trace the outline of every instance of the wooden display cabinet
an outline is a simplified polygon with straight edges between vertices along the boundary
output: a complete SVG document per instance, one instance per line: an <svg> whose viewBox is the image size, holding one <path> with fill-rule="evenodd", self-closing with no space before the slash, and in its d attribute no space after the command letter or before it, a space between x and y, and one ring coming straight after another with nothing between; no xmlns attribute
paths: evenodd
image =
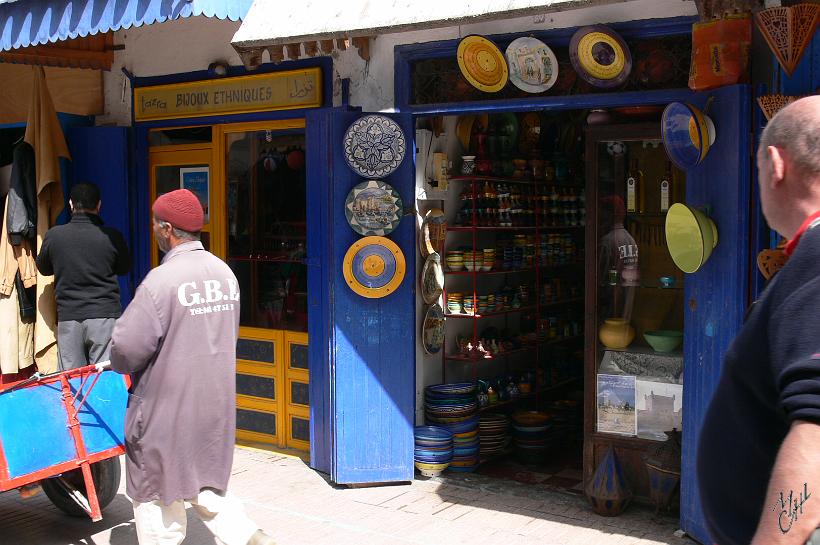
<svg viewBox="0 0 820 545"><path fill-rule="evenodd" d="M671 175L668 205L684 200L685 176L670 165L661 140L660 123L590 126L586 132L587 197L586 268L584 447L584 480L588 482L611 444L614 448L629 486L637 498L649 498L649 489L644 457L649 450L661 444L665 423L679 420L682 413L682 344L672 353L656 353L643 338L644 332L651 330L683 330L683 276L671 259L665 242L665 211L661 206L661 181ZM635 330L634 340L624 349L606 348L599 339L600 328L607 318L625 318ZM644 185L635 192L634 211L628 211L627 179L631 176ZM598 374L616 376L602 378L602 393L598 393ZM674 279L671 287L663 286L661 276ZM635 385L633 396L629 395L630 383ZM647 397L646 389L658 383Z"/></svg>

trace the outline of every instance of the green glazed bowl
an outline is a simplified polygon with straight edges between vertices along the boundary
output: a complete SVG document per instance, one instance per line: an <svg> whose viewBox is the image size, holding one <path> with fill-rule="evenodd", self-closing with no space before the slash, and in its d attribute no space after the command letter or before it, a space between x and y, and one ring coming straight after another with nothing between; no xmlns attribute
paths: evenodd
<svg viewBox="0 0 820 545"><path fill-rule="evenodd" d="M683 337L683 331L659 330L655 330L653 331L646 331L643 336L653 349L658 352L665 353L674 351L682 343Z"/></svg>

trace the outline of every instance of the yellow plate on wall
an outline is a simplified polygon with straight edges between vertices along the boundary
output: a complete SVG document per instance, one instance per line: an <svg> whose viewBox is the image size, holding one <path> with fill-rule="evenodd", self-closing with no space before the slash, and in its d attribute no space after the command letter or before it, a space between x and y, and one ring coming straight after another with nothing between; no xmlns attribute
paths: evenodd
<svg viewBox="0 0 820 545"><path fill-rule="evenodd" d="M368 236L354 242L347 251L343 261L343 275L348 285L355 293L368 298L379 298L384 297L395 291L402 281L405 275L406 267L405 259L401 250L394 242L384 237L376 236Z"/></svg>
<svg viewBox="0 0 820 545"><path fill-rule="evenodd" d="M461 40L457 53L457 58L460 69L465 78L475 87L484 92L498 92L506 85L509 76L507 63L505 57L495 44L482 36L472 35Z"/></svg>

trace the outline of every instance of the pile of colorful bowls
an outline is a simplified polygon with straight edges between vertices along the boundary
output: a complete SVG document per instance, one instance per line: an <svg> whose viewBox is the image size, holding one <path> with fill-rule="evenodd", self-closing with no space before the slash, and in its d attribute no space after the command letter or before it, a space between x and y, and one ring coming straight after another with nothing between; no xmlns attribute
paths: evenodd
<svg viewBox="0 0 820 545"><path fill-rule="evenodd" d="M432 477L440 475L449 465L453 457L453 434L445 428L433 426L417 426L414 431L415 442L414 459L415 466L423 476Z"/></svg>
<svg viewBox="0 0 820 545"><path fill-rule="evenodd" d="M446 296L447 302L447 310L449 314L459 314L463 313L463 293L457 292L448 292Z"/></svg>
<svg viewBox="0 0 820 545"><path fill-rule="evenodd" d="M464 265L467 271L480 271L484 265L484 258L482 250L475 251L471 250L465 250L464 253Z"/></svg>
<svg viewBox="0 0 820 545"><path fill-rule="evenodd" d="M481 268L482 271L489 271L493 269L495 262L495 255L496 251L495 248L484 248L483 251L483 265Z"/></svg>
<svg viewBox="0 0 820 545"><path fill-rule="evenodd" d="M475 383L434 384L425 388L425 415L427 423L433 426L444 428L453 434L453 456L449 466L449 471L466 472L473 471L479 464L479 440L478 431L479 419L477 415L478 403L476 392L477 388Z"/></svg>
<svg viewBox="0 0 820 545"><path fill-rule="evenodd" d="M450 251L446 253L445 260L448 270L453 271L460 271L464 269L464 251Z"/></svg>
<svg viewBox="0 0 820 545"><path fill-rule="evenodd" d="M509 445L511 440L508 433L509 427L509 421L507 416L503 414L485 414L480 417L479 427L480 445L480 453L482 457L494 456L503 452Z"/></svg>
<svg viewBox="0 0 820 545"><path fill-rule="evenodd" d="M519 460L524 463L531 464L543 463L548 449L549 433L551 426L549 413L534 411L520 411L513 414L513 435L516 454Z"/></svg>

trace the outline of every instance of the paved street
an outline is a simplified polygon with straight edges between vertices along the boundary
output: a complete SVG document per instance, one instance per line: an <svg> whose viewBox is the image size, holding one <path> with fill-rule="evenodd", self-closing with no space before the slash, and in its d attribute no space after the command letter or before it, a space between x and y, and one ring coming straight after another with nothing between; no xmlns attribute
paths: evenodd
<svg viewBox="0 0 820 545"><path fill-rule="evenodd" d="M496 544L515 545L617 545L658 544L695 545L694 541L673 536L677 526L675 519L654 517L650 510L634 506L618 518L605 518L592 514L582 496L537 489L531 486L474 475L416 481L408 485L350 489L331 486L321 474L312 471L299 459L251 449L237 448L231 490L243 500L250 515L282 545L385 545L389 544L472 545ZM0 545L137 545L130 502L120 494L105 512L103 521L95 524L86 519L75 519L62 515L42 494L25 502L15 492L0 495ZM215 541L201 522L189 509L188 536L184 545L213 545Z"/></svg>

